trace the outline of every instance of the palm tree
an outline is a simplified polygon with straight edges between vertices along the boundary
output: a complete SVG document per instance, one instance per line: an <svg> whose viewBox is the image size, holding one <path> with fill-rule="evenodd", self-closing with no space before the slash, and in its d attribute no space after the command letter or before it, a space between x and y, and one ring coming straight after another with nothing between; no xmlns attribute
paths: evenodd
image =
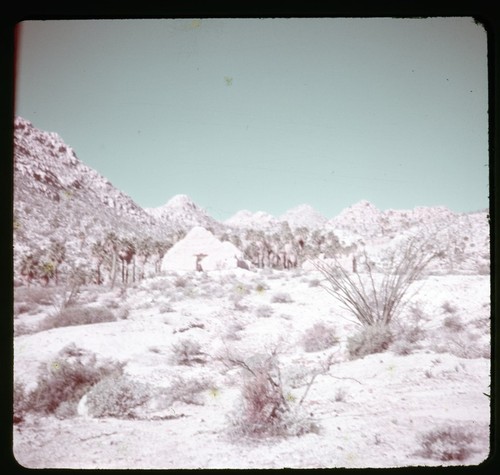
<svg viewBox="0 0 500 475"><path fill-rule="evenodd" d="M111 288L114 288L116 277L116 269L118 250L119 243L119 239L115 232L109 232L106 236L104 245L107 252L111 253L112 262L111 265Z"/></svg>
<svg viewBox="0 0 500 475"><path fill-rule="evenodd" d="M120 241L119 246L118 257L120 258L122 266L121 273L122 283L128 284L129 265L132 259L136 252L135 246L130 239L124 239Z"/></svg>
<svg viewBox="0 0 500 475"><path fill-rule="evenodd" d="M64 244L59 241L52 241L49 250L49 258L53 264L54 268L53 270L56 285L58 285L59 277L59 267L64 261L66 257L66 249Z"/></svg>
<svg viewBox="0 0 500 475"><path fill-rule="evenodd" d="M155 273L158 274L161 270L161 263L163 258L166 253L172 246L172 244L168 241L155 241L154 246L155 251L156 255L155 264Z"/></svg>
<svg viewBox="0 0 500 475"><path fill-rule="evenodd" d="M92 255L96 260L96 275L97 285L101 285L103 281L101 273L101 267L107 255L106 244L99 240L92 245L91 251Z"/></svg>
<svg viewBox="0 0 500 475"><path fill-rule="evenodd" d="M22 258L20 266L20 272L22 276L26 277L27 282L29 287L34 278L36 278L38 274L39 259L33 254L28 254Z"/></svg>
<svg viewBox="0 0 500 475"><path fill-rule="evenodd" d="M45 286L47 286L50 280L50 279L54 278L55 274L56 265L51 261L43 261L39 267L38 271L40 278L41 279L45 282Z"/></svg>
<svg viewBox="0 0 500 475"><path fill-rule="evenodd" d="M152 240L149 236L141 240L137 243L136 250L137 256L139 260L140 269L139 274L139 279L143 279L145 275L145 268L148 261L154 251L154 245Z"/></svg>

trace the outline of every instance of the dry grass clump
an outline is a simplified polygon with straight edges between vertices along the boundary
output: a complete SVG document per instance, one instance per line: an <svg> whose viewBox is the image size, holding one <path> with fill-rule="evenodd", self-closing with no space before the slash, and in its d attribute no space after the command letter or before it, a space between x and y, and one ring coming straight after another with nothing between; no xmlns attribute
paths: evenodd
<svg viewBox="0 0 500 475"><path fill-rule="evenodd" d="M255 310L255 315L259 318L269 318L273 315L274 311L274 310L271 306L267 305L259 305Z"/></svg>
<svg viewBox="0 0 500 475"><path fill-rule="evenodd" d="M450 331L455 333L463 331L465 327L463 320L458 316L454 315L450 315L446 317L445 317L443 321L443 327Z"/></svg>
<svg viewBox="0 0 500 475"><path fill-rule="evenodd" d="M289 293L283 292L276 292L271 298L271 302L274 303L291 303L294 301L293 300Z"/></svg>
<svg viewBox="0 0 500 475"><path fill-rule="evenodd" d="M178 401L188 404L199 405L203 405L203 399L201 394L202 392L215 387L213 379L209 377L186 378L182 376L176 376L167 390L167 393L171 403Z"/></svg>
<svg viewBox="0 0 500 475"><path fill-rule="evenodd" d="M172 345L172 360L174 364L181 365L191 366L195 364L204 364L206 361L206 354L201 351L201 347L200 343L194 340L187 339L183 339Z"/></svg>
<svg viewBox="0 0 500 475"><path fill-rule="evenodd" d="M350 359L362 358L367 355L383 352L387 350L393 341L393 333L388 325L380 324L376 324L374 325L364 326L355 334L349 337L347 343L347 348Z"/></svg>
<svg viewBox="0 0 500 475"><path fill-rule="evenodd" d="M475 453L483 451L486 441L477 432L463 425L444 425L424 433L419 436L419 442L421 447L417 454L422 457L442 461L450 461L454 460L461 461L465 460Z"/></svg>
<svg viewBox="0 0 500 475"><path fill-rule="evenodd" d="M92 324L116 321L116 317L108 308L100 306L87 306L76 305L72 306L66 307L57 312L48 316L40 323L39 330L42 331L48 330L54 328L70 326Z"/></svg>
<svg viewBox="0 0 500 475"><path fill-rule="evenodd" d="M19 287L14 287L14 302L23 302L27 304L46 305L51 305L53 301L53 297L56 290L57 289L50 287L32 286L28 287L23 286Z"/></svg>
<svg viewBox="0 0 500 475"><path fill-rule="evenodd" d="M393 341L390 349L399 355L408 355L412 353L416 350L421 349L427 334L421 323L423 316L419 309L414 308L407 319L395 321L392 326L393 332Z"/></svg>
<svg viewBox="0 0 500 475"><path fill-rule="evenodd" d="M321 322L317 322L304 333L302 340L303 349L307 352L312 352L321 351L331 347L338 343L339 339L336 334L336 330L334 326Z"/></svg>

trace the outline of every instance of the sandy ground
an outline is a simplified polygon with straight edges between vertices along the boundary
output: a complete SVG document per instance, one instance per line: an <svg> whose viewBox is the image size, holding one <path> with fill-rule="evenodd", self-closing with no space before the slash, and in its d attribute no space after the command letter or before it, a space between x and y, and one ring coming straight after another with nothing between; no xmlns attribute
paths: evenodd
<svg viewBox="0 0 500 475"><path fill-rule="evenodd" d="M345 318L348 314L320 287L309 284L320 276L312 272L276 272L269 274L237 270L188 277L189 284L181 289L174 286L174 275L146 281L130 289L120 302L130 309L127 320L99 324L61 328L15 337L15 377L29 385L35 385L41 362L50 362L60 349L72 342L103 357L110 357L126 363L125 370L133 378L158 386L166 386L173 376L209 376L217 390L202 392L200 405L176 402L158 418L152 413L142 419L91 418L82 416L67 419L29 414L23 422L14 426L14 455L21 465L32 468L249 468L392 467L423 465L476 465L489 455L490 400L484 393L489 394L490 364L486 351L489 343L489 276L432 276L424 280L414 301L422 310L422 326L427 332L410 355L400 355L391 350L350 361L345 350L347 337L356 329L356 324ZM315 379L303 406L320 428L319 432L285 438L241 439L230 432L229 418L237 416L242 380L241 368L226 368L219 357L229 350L245 355L264 354L278 345L280 349L279 363L284 375L292 368L311 373L333 352L334 361L329 370ZM424 432L443 424L462 425L476 434L473 450L466 460L445 462L421 456L419 438ZM331 349L308 353L301 346L301 337L312 324L320 321L335 324L341 343ZM182 337L199 341L208 357L205 365L179 366L171 362L171 345ZM454 309L453 315L464 322L464 330L452 332L442 326L448 314L442 307L445 302ZM292 400L299 400L307 386L299 384L289 388ZM118 293L96 291L97 301L103 304ZM280 303L273 300L277 293L288 293L293 301ZM272 309L269 317L258 316L258 309L265 304ZM35 315L16 318L26 324L39 318ZM169 312L159 310L167 303L172 306ZM408 319L410 314L408 310L401 316Z"/></svg>

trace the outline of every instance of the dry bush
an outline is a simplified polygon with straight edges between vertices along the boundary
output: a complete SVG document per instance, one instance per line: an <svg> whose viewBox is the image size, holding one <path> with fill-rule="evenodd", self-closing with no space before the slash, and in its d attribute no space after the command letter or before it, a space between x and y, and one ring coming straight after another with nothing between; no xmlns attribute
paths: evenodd
<svg viewBox="0 0 500 475"><path fill-rule="evenodd" d="M125 305L125 306L120 307L116 310L115 315L116 319L119 320L124 320L128 318L130 314L130 310L128 306Z"/></svg>
<svg viewBox="0 0 500 475"><path fill-rule="evenodd" d="M419 440L421 448L416 454L422 457L442 461L450 461L454 460L461 461L465 460L470 457L473 453L484 451L485 440L475 431L463 425L445 425L420 435Z"/></svg>
<svg viewBox="0 0 500 475"><path fill-rule="evenodd" d="M291 303L294 301L293 300L289 293L283 292L276 292L271 298L271 302L274 303Z"/></svg>
<svg viewBox="0 0 500 475"><path fill-rule="evenodd" d="M171 313L175 311L172 306L170 302L162 302L159 307L159 313L162 314L167 313Z"/></svg>
<svg viewBox="0 0 500 475"><path fill-rule="evenodd" d="M309 287L319 287L321 285L321 281L318 279L314 278L309 281Z"/></svg>
<svg viewBox="0 0 500 475"><path fill-rule="evenodd" d="M114 374L103 379L93 386L91 390L87 393L87 403L89 415L93 417L104 417L131 418L135 417L134 410L148 401L154 392L151 387L145 384L134 381L125 375L121 374Z"/></svg>
<svg viewBox="0 0 500 475"><path fill-rule="evenodd" d="M376 324L374 325L364 326L355 334L349 337L347 341L347 348L350 359L362 358L367 355L383 352L387 350L393 341L393 334L389 326L382 324Z"/></svg>
<svg viewBox="0 0 500 475"><path fill-rule="evenodd" d="M457 312L457 308L448 301L445 301L441 306L443 310L445 313L454 314Z"/></svg>
<svg viewBox="0 0 500 475"><path fill-rule="evenodd" d="M454 316L450 315L446 317L445 317L443 321L443 327L450 331L455 333L463 331L465 327L463 320L458 316Z"/></svg>
<svg viewBox="0 0 500 475"><path fill-rule="evenodd" d="M272 307L268 305L259 305L255 310L255 315L259 318L269 318L273 315L274 311Z"/></svg>
<svg viewBox="0 0 500 475"><path fill-rule="evenodd" d="M260 282L256 284L255 289L258 293L262 293L269 289L270 288L267 284L263 282Z"/></svg>
<svg viewBox="0 0 500 475"><path fill-rule="evenodd" d="M242 390L242 405L237 411L236 418L231 422L234 435L241 437L259 438L297 436L313 432L318 434L319 428L301 406L292 407L292 399L287 393L288 399L284 395L282 386L270 376L268 372L262 370L257 372L244 383Z"/></svg>
<svg viewBox="0 0 500 475"><path fill-rule="evenodd" d="M321 286L329 293L363 325L370 326L377 324L388 325L399 313L410 300L409 291L412 284L423 276L430 261L439 255L432 248L428 241L421 243L417 237L413 237L405 242L398 250L389 252L381 268L380 276L376 273L369 256L364 252L365 263L365 273L353 272L345 268L337 259L334 266L319 262L313 262L314 266L325 276L326 283Z"/></svg>
<svg viewBox="0 0 500 475"><path fill-rule="evenodd" d="M336 402L345 402L347 395L347 391L343 388L338 388L335 393L335 397L334 397Z"/></svg>
<svg viewBox="0 0 500 475"><path fill-rule="evenodd" d="M171 403L178 401L188 404L199 405L203 405L203 400L200 394L204 391L215 387L214 382L211 377L206 377L192 378L188 379L181 376L176 376L167 390L167 393Z"/></svg>
<svg viewBox="0 0 500 475"><path fill-rule="evenodd" d="M52 287L47 287L33 286L27 287L24 286L20 287L14 287L14 302L21 302L29 304L44 305L52 305L53 301L52 299L56 289Z"/></svg>
<svg viewBox="0 0 500 475"><path fill-rule="evenodd" d="M196 364L204 364L206 361L206 354L201 351L201 345L196 341L187 339L183 339L172 345L172 360L174 364L181 365L185 365L190 366Z"/></svg>
<svg viewBox="0 0 500 475"><path fill-rule="evenodd" d="M421 321L423 318L423 313L416 307L414 307L408 318L403 321L398 320L392 323L393 337L393 341L390 349L399 355L408 355L421 348L426 337L427 333L421 326Z"/></svg>
<svg viewBox="0 0 500 475"><path fill-rule="evenodd" d="M336 334L336 330L334 326L322 322L318 322L306 331L302 339L302 343L303 347L306 352L312 352L321 351L331 347L339 342L339 339Z"/></svg>
<svg viewBox="0 0 500 475"><path fill-rule="evenodd" d="M48 316L39 324L39 331L45 331L53 328L100 323L116 321L115 315L107 308L100 306L70 306L63 309L58 313L55 313Z"/></svg>
<svg viewBox="0 0 500 475"><path fill-rule="evenodd" d="M111 360L98 361L95 354L77 347L73 342L61 350L55 359L48 364L40 366L42 372L37 382L36 388L27 396L29 409L34 412L47 414L56 413L62 404L64 416L76 414L76 408L79 400L89 388L97 383L102 379L112 374L121 374L124 365Z"/></svg>
<svg viewBox="0 0 500 475"><path fill-rule="evenodd" d="M310 432L319 433L319 427L304 408L303 403L318 373L311 376L305 390L300 399L292 394L283 384L277 352L276 348L267 355L256 355L245 360L232 359L228 356L229 362L244 369L244 381L242 387L241 402L232 416L231 425L233 435L240 437L260 438L273 437L299 436Z"/></svg>
<svg viewBox="0 0 500 475"><path fill-rule="evenodd" d="M173 282L173 285L177 288L185 288L188 286L189 282L187 278L182 276L177 276Z"/></svg>
<svg viewBox="0 0 500 475"><path fill-rule="evenodd" d="M27 302L14 302L13 310L14 316L14 318L16 318L20 315L24 313L33 313L37 311L39 307L38 308L38 304Z"/></svg>
<svg viewBox="0 0 500 475"><path fill-rule="evenodd" d="M18 380L15 380L13 390L13 421L15 424L19 423L23 421L27 412L31 409L31 403L29 395L26 390L25 385Z"/></svg>

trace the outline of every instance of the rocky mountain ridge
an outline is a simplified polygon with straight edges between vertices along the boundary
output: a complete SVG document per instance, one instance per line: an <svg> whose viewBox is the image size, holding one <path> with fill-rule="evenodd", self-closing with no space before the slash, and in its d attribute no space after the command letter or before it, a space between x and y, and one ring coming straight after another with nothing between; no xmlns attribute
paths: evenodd
<svg viewBox="0 0 500 475"><path fill-rule="evenodd" d="M307 204L300 205L277 217L263 211L253 212L242 210L223 222L218 222L186 195L175 195L162 207L144 209L97 172L80 161L71 147L66 144L57 133L38 130L27 120L17 116L14 126L14 261L36 249L47 249L55 242L63 243L70 254L88 261L91 247L112 232L121 237L134 240L149 239L173 242L195 226L202 226L220 236L236 236L232 241L244 240L249 231L263 232L269 235L282 233L283 229L304 234L304 229L312 235L334 233L344 245L388 240L419 229L427 229L429 233L439 230L443 239L459 254L476 252L485 258L489 256L489 229L487 211L457 214L444 207L417 207L412 210L379 210L368 201L361 201L344 210L338 215L329 219Z"/></svg>

